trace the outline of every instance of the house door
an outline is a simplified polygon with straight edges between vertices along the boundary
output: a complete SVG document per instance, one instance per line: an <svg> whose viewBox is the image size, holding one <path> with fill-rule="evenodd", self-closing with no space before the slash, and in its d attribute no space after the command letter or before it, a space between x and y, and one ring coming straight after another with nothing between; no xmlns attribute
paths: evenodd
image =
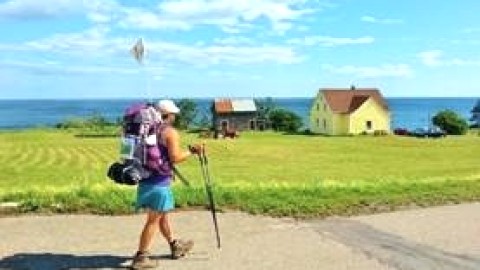
<svg viewBox="0 0 480 270"><path fill-rule="evenodd" d="M250 130L255 130L256 129L255 126L255 121L254 120L250 120Z"/></svg>
<svg viewBox="0 0 480 270"><path fill-rule="evenodd" d="M260 131L264 131L265 127L264 121L261 121L261 120L257 122L257 126Z"/></svg>
<svg viewBox="0 0 480 270"><path fill-rule="evenodd" d="M228 130L228 120L222 120L221 123L221 130L224 131Z"/></svg>

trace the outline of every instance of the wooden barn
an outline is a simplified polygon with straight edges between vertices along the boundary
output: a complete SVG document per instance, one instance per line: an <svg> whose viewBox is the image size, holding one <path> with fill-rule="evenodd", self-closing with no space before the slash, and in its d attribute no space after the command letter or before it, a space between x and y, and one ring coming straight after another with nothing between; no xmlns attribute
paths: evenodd
<svg viewBox="0 0 480 270"><path fill-rule="evenodd" d="M266 128L264 121L258 119L258 113L254 99L215 99L212 108L212 116L213 126L216 131L224 132L229 131L262 130Z"/></svg>

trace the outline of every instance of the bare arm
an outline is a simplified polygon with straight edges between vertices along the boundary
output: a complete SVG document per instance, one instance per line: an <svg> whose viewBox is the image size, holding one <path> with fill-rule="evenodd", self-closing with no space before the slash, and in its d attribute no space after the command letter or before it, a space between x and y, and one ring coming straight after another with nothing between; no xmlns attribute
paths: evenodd
<svg viewBox="0 0 480 270"><path fill-rule="evenodd" d="M169 127L168 129L164 131L165 133L165 139L166 145L168 149L169 157L172 163L179 163L185 160L190 156L193 154L189 151L182 150L180 147L180 137L178 132L176 129Z"/></svg>

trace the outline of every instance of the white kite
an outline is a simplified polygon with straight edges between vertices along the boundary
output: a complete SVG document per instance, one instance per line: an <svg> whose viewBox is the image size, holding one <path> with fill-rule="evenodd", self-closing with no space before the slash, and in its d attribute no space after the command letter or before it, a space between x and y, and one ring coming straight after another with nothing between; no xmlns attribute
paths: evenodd
<svg viewBox="0 0 480 270"><path fill-rule="evenodd" d="M137 61L139 64L143 64L144 50L145 52L143 43L142 38L139 38L135 45L133 46L131 50L130 50L133 56Z"/></svg>

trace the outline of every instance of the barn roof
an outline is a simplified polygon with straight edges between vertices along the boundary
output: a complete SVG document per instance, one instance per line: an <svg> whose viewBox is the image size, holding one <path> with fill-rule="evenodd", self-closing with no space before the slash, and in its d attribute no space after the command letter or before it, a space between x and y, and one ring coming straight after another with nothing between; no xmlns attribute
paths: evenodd
<svg viewBox="0 0 480 270"><path fill-rule="evenodd" d="M214 104L214 108L216 113L223 113L244 112L256 112L257 110L255 103L253 99L215 99Z"/></svg>
<svg viewBox="0 0 480 270"><path fill-rule="evenodd" d="M232 103L227 99L216 99L214 102L214 109L216 113L228 113L233 111Z"/></svg>

